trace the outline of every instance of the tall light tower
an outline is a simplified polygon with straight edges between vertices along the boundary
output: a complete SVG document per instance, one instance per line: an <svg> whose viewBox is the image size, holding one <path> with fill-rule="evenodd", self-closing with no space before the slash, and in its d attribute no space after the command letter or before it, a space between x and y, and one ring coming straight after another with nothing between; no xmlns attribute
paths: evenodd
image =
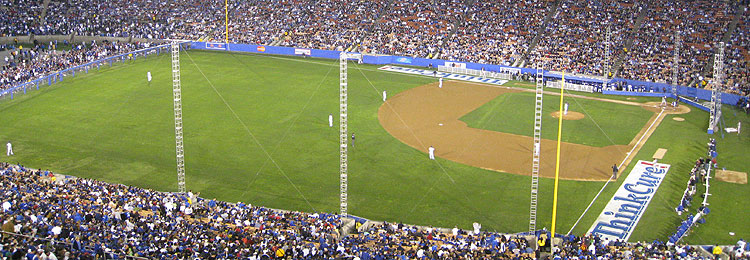
<svg viewBox="0 0 750 260"><path fill-rule="evenodd" d="M709 128L707 132L712 135L715 130L721 116L721 105L722 107L721 99L723 75L724 51L724 43L720 42L718 46L718 50L715 56L714 63L713 78L711 81L712 88L712 92L709 123Z"/></svg>
<svg viewBox="0 0 750 260"><path fill-rule="evenodd" d="M682 43L679 35L678 32L675 32L674 39L673 63L672 74L672 87L671 92L675 99L677 99L677 90L679 83L678 84L679 70L679 66L680 59L679 54Z"/></svg>
<svg viewBox="0 0 750 260"><path fill-rule="evenodd" d="M604 41L605 47L605 56L604 63L605 61L604 68L604 77L608 79L610 78L610 72L611 56L610 49L612 32L611 31L611 27L608 20L608 24L606 29L605 42Z"/></svg>
<svg viewBox="0 0 750 260"><path fill-rule="evenodd" d="M340 55L340 101L339 105L340 109L340 175L340 214L342 218L346 218L348 215L348 160L347 154L348 149L348 123L347 125L348 117L347 109L348 87L347 73L348 69L347 66L348 54L345 52L341 52Z"/></svg>
<svg viewBox="0 0 750 260"><path fill-rule="evenodd" d="M176 153L178 184L178 191L181 193L186 193L185 182L184 155L183 138L182 110L181 97L180 60L179 62L180 43L176 41L171 43L172 56L171 54L172 62L173 90L174 113L175 131Z"/></svg>
<svg viewBox="0 0 750 260"><path fill-rule="evenodd" d="M542 62L537 63L536 76L535 114L534 112L535 119L533 137L534 139L532 151L532 175L530 197L529 228L529 232L533 232L536 231L536 222L538 199L539 168L540 162L540 149L541 137L542 115L543 94L544 80L543 78L544 74Z"/></svg>

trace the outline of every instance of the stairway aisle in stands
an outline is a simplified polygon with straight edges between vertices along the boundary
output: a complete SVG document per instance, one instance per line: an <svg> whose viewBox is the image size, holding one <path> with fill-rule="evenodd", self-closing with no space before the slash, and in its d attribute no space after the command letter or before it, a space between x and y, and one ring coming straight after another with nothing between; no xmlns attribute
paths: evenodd
<svg viewBox="0 0 750 260"><path fill-rule="evenodd" d="M465 12L464 14L456 18L453 24L454 25L445 37L439 44L435 50L430 53L424 58L440 59L440 54L442 49L448 45L448 41L456 34L457 29L463 25L466 21L466 16ZM464 3L467 8L473 4L477 0L466 0Z"/></svg>
<svg viewBox="0 0 750 260"><path fill-rule="evenodd" d="M380 21L377 20L372 22L374 23L372 27L368 28L368 33L362 35L362 37L358 39L357 45L357 50L360 52L364 52L367 50L361 49L364 47L360 45L365 42L366 39L371 39L375 37L375 32L374 28L376 23L380 23ZM384 17L393 10L393 4L394 0L385 0L386 4L385 5L375 17L379 18Z"/></svg>
<svg viewBox="0 0 750 260"><path fill-rule="evenodd" d="M734 7L735 12L734 13L732 21L728 24L728 28L722 37L720 41L728 44L730 40L732 35L737 27L739 23L743 13L746 6L736 3ZM703 69L702 75L707 78L711 78L713 75L713 70L714 60L715 56L712 54ZM714 42L712 48L713 52L711 53L716 53L718 50L718 42Z"/></svg>
<svg viewBox="0 0 750 260"><path fill-rule="evenodd" d="M44 24L46 20L46 16L48 9L50 1L51 0L44 0L42 6L42 10L40 15L38 19L40 24Z"/></svg>
<svg viewBox="0 0 750 260"><path fill-rule="evenodd" d="M650 12L649 11L649 6L648 2L640 2L639 5L640 10L634 26L627 32L627 36L625 37L626 41L623 48L628 51L632 50L633 43L635 38L636 34L640 33L640 30L643 26L644 21ZM622 67L624 60L627 56L627 52L623 51L620 51L616 58L612 68L613 77L617 77Z"/></svg>
<svg viewBox="0 0 750 260"><path fill-rule="evenodd" d="M531 52L535 49L541 38L545 30L549 23L556 14L561 2L560 0L556 0L553 4L549 10L541 26L537 29L536 34L521 58L516 61L512 66L518 67L522 67L529 62L527 60Z"/></svg>

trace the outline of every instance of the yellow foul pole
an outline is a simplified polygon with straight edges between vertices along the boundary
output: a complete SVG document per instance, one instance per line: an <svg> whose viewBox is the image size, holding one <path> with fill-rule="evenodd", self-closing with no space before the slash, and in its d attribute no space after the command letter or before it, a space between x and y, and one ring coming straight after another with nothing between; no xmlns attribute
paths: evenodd
<svg viewBox="0 0 750 260"><path fill-rule="evenodd" d="M558 124L557 147L556 157L555 174L554 186L553 203L552 216L551 233L551 237L550 242L552 252L554 252L554 240L556 229L556 215L558 195L559 174L560 164L561 137L562 131L563 104L564 86L565 82L564 73L563 71L562 78L562 83L560 93L560 104L558 118Z"/></svg>
<svg viewBox="0 0 750 260"><path fill-rule="evenodd" d="M225 0L225 43L228 43L228 0Z"/></svg>

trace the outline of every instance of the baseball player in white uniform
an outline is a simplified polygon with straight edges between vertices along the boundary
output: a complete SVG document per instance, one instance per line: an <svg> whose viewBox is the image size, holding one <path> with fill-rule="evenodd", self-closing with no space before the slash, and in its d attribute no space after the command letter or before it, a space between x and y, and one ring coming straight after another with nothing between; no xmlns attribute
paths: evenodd
<svg viewBox="0 0 750 260"><path fill-rule="evenodd" d="M428 149L429 159L434 160L435 160L435 158L434 154L435 148L432 146L431 145Z"/></svg>
<svg viewBox="0 0 750 260"><path fill-rule="evenodd" d="M439 78L439 88L442 88L443 84L443 78L441 78L443 77Z"/></svg>
<svg viewBox="0 0 750 260"><path fill-rule="evenodd" d="M564 105L564 115L567 115L568 113L568 109L569 105L568 102L565 102Z"/></svg>
<svg viewBox="0 0 750 260"><path fill-rule="evenodd" d="M384 103L385 102L387 97L387 94L385 89L382 94L383 98Z"/></svg>
<svg viewBox="0 0 750 260"><path fill-rule="evenodd" d="M150 71L147 72L147 78L148 84L150 87L150 84L152 80L152 76Z"/></svg>
<svg viewBox="0 0 750 260"><path fill-rule="evenodd" d="M332 114L329 114L328 118L329 126L330 127L334 126L333 125L333 118Z"/></svg>
<svg viewBox="0 0 750 260"><path fill-rule="evenodd" d="M12 148L12 145L10 141L8 141L7 145L6 143L7 149L6 155L9 156L14 155Z"/></svg>

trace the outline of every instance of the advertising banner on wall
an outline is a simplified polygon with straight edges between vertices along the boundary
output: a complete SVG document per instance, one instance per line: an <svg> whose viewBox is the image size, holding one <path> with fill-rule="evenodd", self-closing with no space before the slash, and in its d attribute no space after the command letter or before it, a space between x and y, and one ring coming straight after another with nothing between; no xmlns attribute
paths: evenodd
<svg viewBox="0 0 750 260"><path fill-rule="evenodd" d="M447 67L462 68L466 68L466 64L465 63L451 62L446 62L444 64L446 65L443 65Z"/></svg>
<svg viewBox="0 0 750 260"><path fill-rule="evenodd" d="M395 58L395 62L398 63L411 64L413 60L411 59L413 58L403 57L397 57L399 58Z"/></svg>
<svg viewBox="0 0 750 260"><path fill-rule="evenodd" d="M297 55L303 55L310 56L311 54L311 50L309 49L305 49L295 48L294 52L296 56Z"/></svg>
<svg viewBox="0 0 750 260"><path fill-rule="evenodd" d="M670 165L650 162L641 160L635 165L630 173L596 220L590 228L588 233L600 235L611 240L620 239L627 241L649 204L666 175Z"/></svg>
<svg viewBox="0 0 750 260"><path fill-rule="evenodd" d="M226 43L208 42L206 42L205 45L206 45L206 49L226 50Z"/></svg>
<svg viewBox="0 0 750 260"><path fill-rule="evenodd" d="M408 68L388 65L377 68L380 70L394 72L426 76L433 77L438 77L453 80L459 80L473 82L478 83L482 83L498 85L502 85L508 82L507 80L466 75L443 72L439 72L431 70L425 70L413 68Z"/></svg>

